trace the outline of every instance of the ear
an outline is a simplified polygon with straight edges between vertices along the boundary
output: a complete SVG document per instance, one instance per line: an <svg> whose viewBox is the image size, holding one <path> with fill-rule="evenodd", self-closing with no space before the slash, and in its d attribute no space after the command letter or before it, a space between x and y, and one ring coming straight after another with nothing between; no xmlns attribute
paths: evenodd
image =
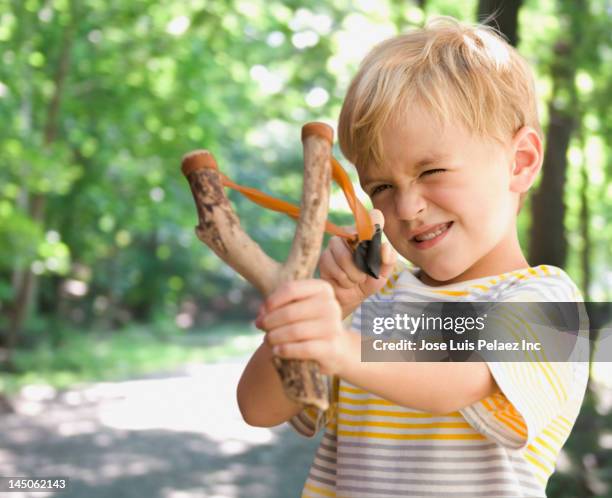
<svg viewBox="0 0 612 498"><path fill-rule="evenodd" d="M535 129L529 126L523 126L515 135L512 142L513 148L513 163L511 172L510 189L512 192L521 193L527 192L534 182L541 168L543 160L543 148L541 139Z"/></svg>

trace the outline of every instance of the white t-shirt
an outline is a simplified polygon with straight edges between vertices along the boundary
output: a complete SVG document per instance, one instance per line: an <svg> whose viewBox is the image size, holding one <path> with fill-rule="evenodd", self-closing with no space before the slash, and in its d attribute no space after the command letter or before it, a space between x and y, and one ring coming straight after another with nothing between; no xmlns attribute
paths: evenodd
<svg viewBox="0 0 612 498"><path fill-rule="evenodd" d="M304 486L302 497L348 497L355 498L473 496L503 497L542 497L560 451L567 439L578 415L584 397L588 376L588 361L542 362L486 362L501 391L461 410L441 416L399 406L337 378L330 379L331 406L325 413L310 406L288 422L302 435L311 437L324 427L325 431ZM555 267L542 265L508 273L441 287L427 286L417 279L417 268L397 270L373 300L433 301L552 302L582 301L581 294L566 273ZM352 329L360 330L360 310L356 310L352 320Z"/></svg>

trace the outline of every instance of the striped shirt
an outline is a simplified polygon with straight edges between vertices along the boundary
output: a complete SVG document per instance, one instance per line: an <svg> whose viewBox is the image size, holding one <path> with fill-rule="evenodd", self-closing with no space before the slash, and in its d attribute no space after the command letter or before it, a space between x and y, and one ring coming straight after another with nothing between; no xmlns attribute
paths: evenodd
<svg viewBox="0 0 612 498"><path fill-rule="evenodd" d="M396 497L486 496L491 497L542 497L560 451L568 437L582 404L588 377L588 361L551 362L486 362L501 391L461 410L441 416L400 406L363 390L337 377L329 378L331 397L330 407L325 413L310 406L288 421L303 436L312 437L324 427L324 433L302 492L302 498L327 497L373 498ZM373 300L433 301L544 302L582 301L579 291L564 271L555 267L542 265L495 276L439 287L427 286L417 279L417 268L399 268ZM352 317L352 328L360 331L360 308Z"/></svg>

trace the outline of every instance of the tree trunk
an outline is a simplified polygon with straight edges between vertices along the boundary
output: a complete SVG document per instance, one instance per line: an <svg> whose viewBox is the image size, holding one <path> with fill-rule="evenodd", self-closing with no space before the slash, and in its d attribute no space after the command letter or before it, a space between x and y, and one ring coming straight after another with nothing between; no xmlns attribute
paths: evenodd
<svg viewBox="0 0 612 498"><path fill-rule="evenodd" d="M10 368L12 362L12 355L25 321L35 300L34 294L37 287L36 276L29 267L15 275L15 297L12 305L7 334L7 364ZM69 70L70 58L76 27L76 16L73 15L70 26L65 30L56 73L54 79L54 91L48 106L44 130L44 140L46 146L51 145L56 139L59 132L59 114L65 81ZM46 197L42 194L36 194L29 197L29 212L32 219L44 227Z"/></svg>
<svg viewBox="0 0 612 498"><path fill-rule="evenodd" d="M519 10L524 0L479 0L477 15L477 20L498 29L508 40L510 44L516 47L518 42L518 16Z"/></svg>
<svg viewBox="0 0 612 498"><path fill-rule="evenodd" d="M549 106L549 122L546 139L546 148L540 185L531 202L532 220L530 232L529 261L531 265L548 264L561 267L565 265L567 250L567 242L564 223L565 211L564 195L567 167L567 153L569 144L575 125L575 90L574 83L575 69L572 63L572 45L565 42L557 42L554 49L555 59L551 68L554 89ZM569 96L565 100L557 97L562 93Z"/></svg>
<svg viewBox="0 0 612 498"><path fill-rule="evenodd" d="M580 218L580 229L583 244L581 254L582 286L583 294L585 301L590 301L590 296L589 289L591 281L591 268L590 264L591 256L591 244L589 227L590 221L590 213L588 197L588 190L589 182L587 164L585 156L584 140L581 137L581 148L583 153L581 167L581 180L580 199L581 203Z"/></svg>
<svg viewBox="0 0 612 498"><path fill-rule="evenodd" d="M565 212L564 191L567 167L567 151L572 131L574 127L574 119L555 107L553 102L549 105L550 121L547 132L547 146L543 163L541 183L531 202L532 220L529 253L529 261L531 265L548 264L561 267L565 264L567 252L567 240L565 235L564 222Z"/></svg>

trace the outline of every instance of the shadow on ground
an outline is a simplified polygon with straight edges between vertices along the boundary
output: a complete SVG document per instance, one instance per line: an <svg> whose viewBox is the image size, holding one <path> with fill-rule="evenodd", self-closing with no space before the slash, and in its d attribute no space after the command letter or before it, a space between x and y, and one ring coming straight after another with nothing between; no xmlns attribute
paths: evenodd
<svg viewBox="0 0 612 498"><path fill-rule="evenodd" d="M241 420L234 397L235 387L244 363L192 366L185 371L168 377L87 386L57 394L42 386L27 389L16 402L17 413L3 416L0 428L0 476L68 477L71 481L67 490L47 496L90 498L150 497L155 498L220 497L287 498L299 496L318 441L301 438L288 426L266 429L249 427ZM21 493L10 493L9 497L18 498ZM42 498L46 493L31 495Z"/></svg>

